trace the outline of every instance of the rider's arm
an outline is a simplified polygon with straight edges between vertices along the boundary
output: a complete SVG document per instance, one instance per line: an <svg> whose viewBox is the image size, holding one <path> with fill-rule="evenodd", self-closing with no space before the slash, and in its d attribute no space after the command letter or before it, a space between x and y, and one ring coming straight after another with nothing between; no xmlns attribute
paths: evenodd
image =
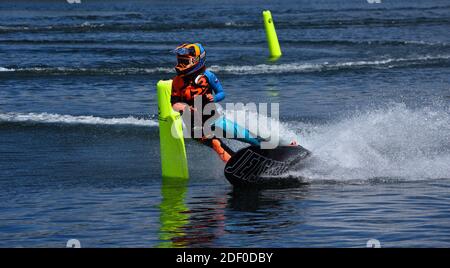
<svg viewBox="0 0 450 268"><path fill-rule="evenodd" d="M210 84L211 88L214 93L214 102L218 102L222 101L225 97L225 93L221 84L215 74L208 70L203 73L207 76L209 84Z"/></svg>

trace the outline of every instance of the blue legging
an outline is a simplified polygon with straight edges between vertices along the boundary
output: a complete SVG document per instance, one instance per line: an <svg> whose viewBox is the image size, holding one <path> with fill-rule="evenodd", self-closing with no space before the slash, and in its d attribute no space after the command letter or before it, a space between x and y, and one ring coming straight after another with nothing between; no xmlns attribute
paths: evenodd
<svg viewBox="0 0 450 268"><path fill-rule="evenodd" d="M223 117L225 116L221 116L215 121L212 124L214 127L222 129L225 133L225 138L229 134L233 134L234 139L253 145L259 146L261 142L257 137L250 133L250 131L242 127L235 122L233 122L230 120Z"/></svg>

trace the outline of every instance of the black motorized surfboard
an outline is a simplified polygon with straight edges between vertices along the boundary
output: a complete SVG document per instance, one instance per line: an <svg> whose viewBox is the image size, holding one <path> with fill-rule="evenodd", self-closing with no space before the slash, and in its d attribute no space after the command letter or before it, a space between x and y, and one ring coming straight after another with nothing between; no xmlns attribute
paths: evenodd
<svg viewBox="0 0 450 268"><path fill-rule="evenodd" d="M227 163L224 170L225 178L234 186L263 187L281 187L301 184L301 180L297 177L288 176L288 173L292 168L311 155L311 152L300 146L284 146L273 149L262 149L258 146L251 146L242 149L235 153Z"/></svg>

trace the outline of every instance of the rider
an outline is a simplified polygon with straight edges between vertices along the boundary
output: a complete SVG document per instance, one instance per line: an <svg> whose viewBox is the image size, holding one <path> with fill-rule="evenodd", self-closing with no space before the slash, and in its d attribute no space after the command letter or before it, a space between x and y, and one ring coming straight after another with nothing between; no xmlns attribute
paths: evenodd
<svg viewBox="0 0 450 268"><path fill-rule="evenodd" d="M177 64L175 68L177 75L173 78L171 100L172 108L181 113L188 108L195 111L193 107L194 103L194 98L201 97L203 106L209 103L217 102L221 101L225 98L225 94L221 84L215 74L206 69L205 63L206 59L206 54L202 45L198 43L187 44L185 43L177 47L174 51L177 57ZM216 151L221 159L226 163L234 152L219 139L213 136L204 136L200 139L196 140L210 147ZM203 122L210 116L202 116Z"/></svg>

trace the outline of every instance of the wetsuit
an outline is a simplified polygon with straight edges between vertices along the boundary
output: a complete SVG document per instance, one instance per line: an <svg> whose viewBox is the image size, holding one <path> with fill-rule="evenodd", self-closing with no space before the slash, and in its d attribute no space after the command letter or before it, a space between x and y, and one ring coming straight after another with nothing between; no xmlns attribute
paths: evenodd
<svg viewBox="0 0 450 268"><path fill-rule="evenodd" d="M190 106L194 106L194 97L202 97L202 110L206 104L213 102L219 102L225 98L225 93L221 84L215 74L203 68L197 72L188 76L179 76L173 77L171 101L172 105L178 102L185 103ZM200 139L195 139L198 141L214 149L219 155L224 162L227 162L234 153L234 152L219 139L215 137L206 137L204 136ZM207 122L205 121L213 115L202 115L202 122ZM207 98L210 93L214 96L212 101Z"/></svg>

